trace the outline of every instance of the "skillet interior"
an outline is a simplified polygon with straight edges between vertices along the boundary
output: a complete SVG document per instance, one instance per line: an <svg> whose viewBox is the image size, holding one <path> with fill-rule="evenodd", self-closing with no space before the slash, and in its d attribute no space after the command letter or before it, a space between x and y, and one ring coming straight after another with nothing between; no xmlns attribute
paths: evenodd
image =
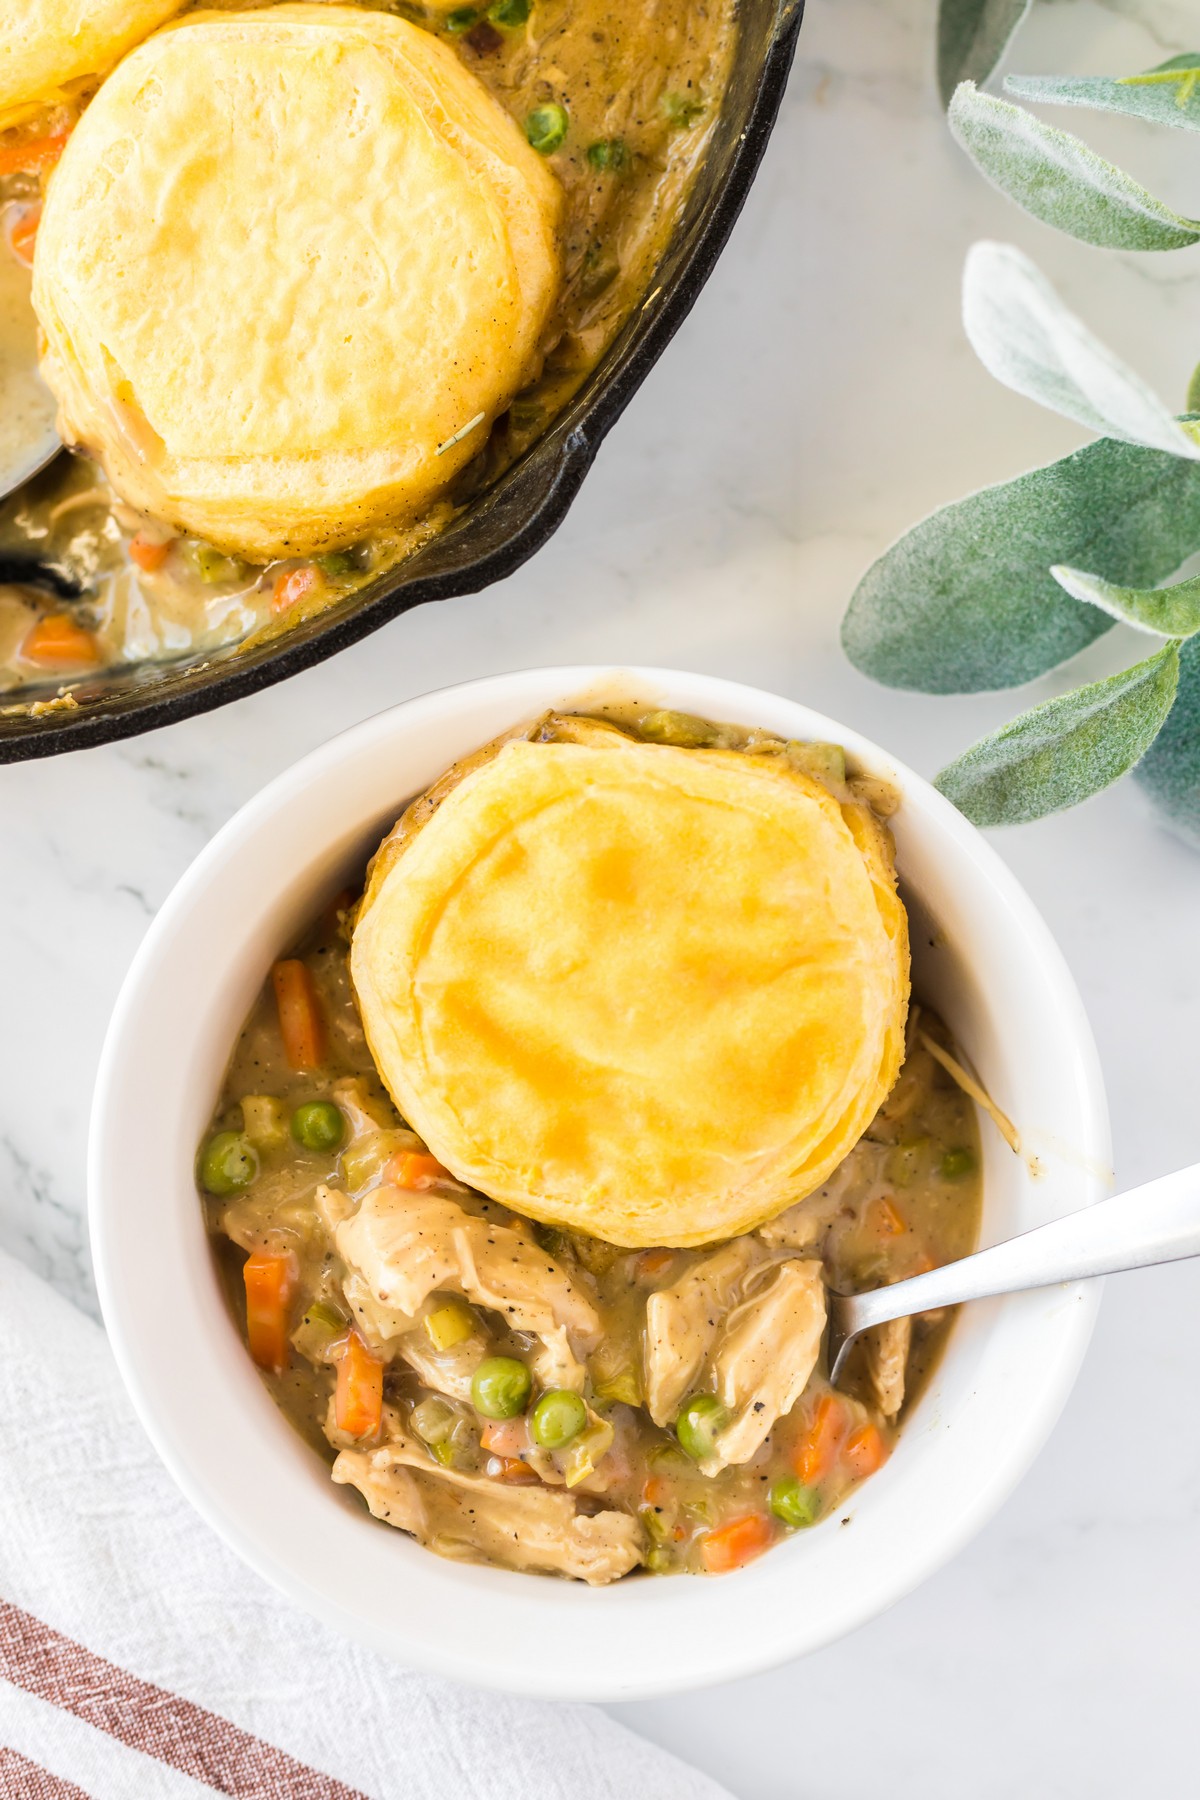
<svg viewBox="0 0 1200 1800"><path fill-rule="evenodd" d="M234 645L192 660L119 669L71 685L78 703L73 709L0 716L0 763L34 758L136 735L258 691L353 644L402 612L427 602L473 593L510 574L546 542L562 521L602 441L694 304L741 210L778 114L802 18L804 0L740 0L738 41L730 81L705 162L697 172L683 213L657 270L650 301L636 309L581 389L529 452L447 528L401 565L283 637L246 652Z"/></svg>

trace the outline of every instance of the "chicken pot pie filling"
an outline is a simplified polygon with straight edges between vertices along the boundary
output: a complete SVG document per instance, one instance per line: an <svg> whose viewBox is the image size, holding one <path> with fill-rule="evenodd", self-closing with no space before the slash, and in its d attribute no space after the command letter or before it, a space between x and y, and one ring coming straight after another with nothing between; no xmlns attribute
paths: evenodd
<svg viewBox="0 0 1200 1800"><path fill-rule="evenodd" d="M0 506L0 689L77 691L102 667L198 656L233 642L260 643L354 594L441 531L535 442L600 358L644 293L702 159L726 83L735 30L733 1L661 0L653 8L617 8L602 0L496 0L481 6L349 4L180 6L163 0L132 9L74 0L80 69L66 76L58 8L27 0L21 19L0 28L0 184L0 255L33 265L46 362L66 432L94 454L64 457ZM181 365L154 321L181 318L192 351ZM30 557L51 571L56 588L18 579ZM152 313L139 305L146 281L163 289ZM267 315L278 325L257 343L252 322ZM275 172L268 150L296 138ZM389 56L404 77L390 86L381 71ZM233 182L239 157L252 178ZM399 116L413 104L424 125Z"/></svg>
<svg viewBox="0 0 1200 1800"><path fill-rule="evenodd" d="M974 1106L926 1044L953 1048L942 1023L927 1008L910 1007L901 1067L855 1141L810 1191L745 1228L695 1243L617 1243L572 1224L550 1223L457 1178L397 1108L372 1057L351 974L351 943L364 912L361 892L343 892L273 971L240 1037L197 1168L209 1231L232 1311L276 1403L374 1516L443 1555L600 1584L634 1573L725 1573L844 1508L855 1487L887 1462L910 1403L939 1356L952 1321L943 1313L881 1327L861 1341L837 1390L825 1378L826 1290L861 1291L952 1261L974 1248L981 1209L980 1151ZM815 781L832 806L868 809L879 833L892 798L877 783L849 775L837 746L799 744L673 714L636 712L619 722L629 746L719 752ZM452 795L510 743L590 749L614 730L613 720L553 714L457 766L407 813L375 859L367 886L402 871L405 852ZM611 1141L621 1143L632 1121L614 1116Z"/></svg>

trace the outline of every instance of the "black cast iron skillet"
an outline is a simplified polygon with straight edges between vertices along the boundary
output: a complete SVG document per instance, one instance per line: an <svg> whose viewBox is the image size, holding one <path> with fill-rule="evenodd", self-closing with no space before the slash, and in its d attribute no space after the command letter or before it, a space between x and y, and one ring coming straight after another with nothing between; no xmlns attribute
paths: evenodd
<svg viewBox="0 0 1200 1800"><path fill-rule="evenodd" d="M476 592L513 572L548 540L563 519L605 437L695 302L747 197L782 101L805 0L739 0L739 35L730 85L703 165L698 172L687 205L650 285L650 297L634 313L572 401L531 449L445 531L392 572L280 638L246 653L233 646L190 661L121 668L72 684L76 708L0 718L0 762L12 762L109 742L169 724L265 688L351 645L404 611L428 602Z"/></svg>

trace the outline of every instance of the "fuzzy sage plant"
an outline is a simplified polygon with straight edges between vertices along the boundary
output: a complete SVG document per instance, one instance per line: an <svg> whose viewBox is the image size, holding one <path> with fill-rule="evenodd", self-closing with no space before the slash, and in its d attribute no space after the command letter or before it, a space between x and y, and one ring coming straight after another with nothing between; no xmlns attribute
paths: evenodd
<svg viewBox="0 0 1200 1800"><path fill-rule="evenodd" d="M1096 433L1096 441L1066 458L947 505L907 533L870 568L853 595L843 626L843 646L858 669L890 685L939 695L1017 687L1065 663L1119 621L1145 635L1149 654L1115 675L1081 686L1021 715L965 752L936 778L938 787L981 826L1033 820L1078 803L1132 769L1170 826L1200 848L1200 577L1179 579L1183 566L1200 551L1200 370L1179 416L1092 334L1031 262L1012 246L981 242L968 255L962 296L965 331L977 355L997 380ZM1030 0L941 0L937 74L954 136L987 179L1036 218L1089 244L1128 251L1169 251L1200 243L1200 222L1178 214L1078 138L1041 121L1022 107L981 91L1027 12ZM1173 129L1200 131L1199 52L1124 78L1009 77L1005 91L1023 101L1128 114Z"/></svg>

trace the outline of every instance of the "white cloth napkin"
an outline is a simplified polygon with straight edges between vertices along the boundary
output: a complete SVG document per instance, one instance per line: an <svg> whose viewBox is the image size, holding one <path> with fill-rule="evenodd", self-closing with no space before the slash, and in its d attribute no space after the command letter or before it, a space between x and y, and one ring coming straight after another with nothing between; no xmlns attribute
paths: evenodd
<svg viewBox="0 0 1200 1800"><path fill-rule="evenodd" d="M21 1266L0 1254L0 1796L7 1800L195 1800L216 1794L252 1800L730 1800L725 1790L590 1707L529 1702L469 1689L400 1669L297 1612L236 1560L175 1489L131 1412L102 1331Z"/></svg>

